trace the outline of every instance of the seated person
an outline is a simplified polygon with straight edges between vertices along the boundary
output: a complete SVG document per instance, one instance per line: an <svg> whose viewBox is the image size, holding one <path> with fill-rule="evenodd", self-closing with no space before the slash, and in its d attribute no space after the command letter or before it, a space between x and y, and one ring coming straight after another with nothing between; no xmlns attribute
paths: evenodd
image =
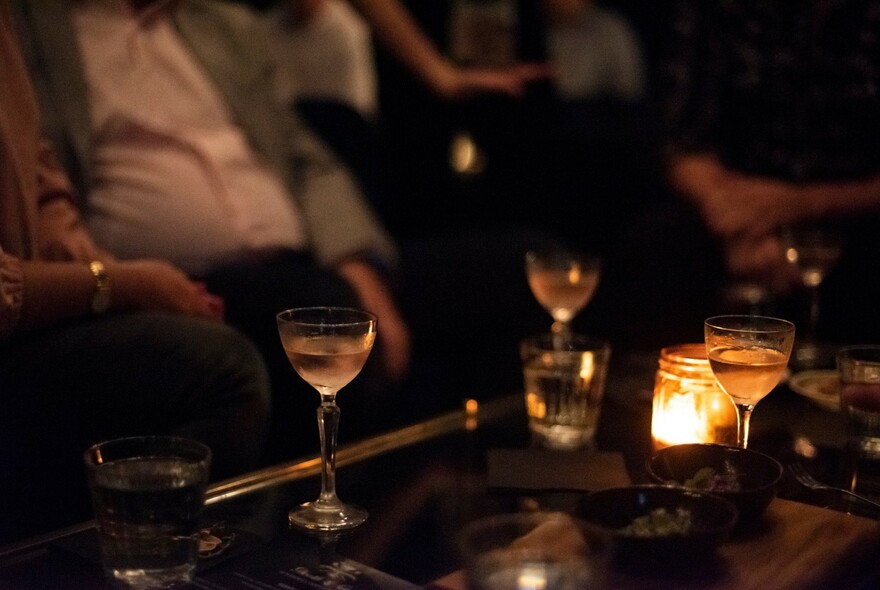
<svg viewBox="0 0 880 590"><path fill-rule="evenodd" d="M759 284L769 296L763 311L790 315L801 329L806 327L805 315L789 297L801 278L785 260L781 234L786 225L835 225L845 239L840 263L823 284L823 313L820 317L819 338L834 342L875 340L880 332L880 319L872 303L880 293L876 273L864 272L880 254L876 225L880 222L880 121L878 117L876 81L880 67L877 2L764 4L742 1L719 3L677 0L668 26L665 56L660 61L664 122L667 132L667 176L684 212L667 218L679 225L671 230L657 214L648 219L633 243L634 250L664 257L663 263L645 258L643 291L652 298L643 309L658 319L688 309L694 336L699 336L701 317L723 310L718 293L729 280L745 280ZM658 236L668 248L647 240L649 233ZM661 302L668 302L676 308L658 309Z"/></svg>
<svg viewBox="0 0 880 590"><path fill-rule="evenodd" d="M88 445L111 438L148 434L171 434L202 440L214 453L212 479L222 479L257 466L267 431L270 397L266 367L251 342L221 322L222 302L170 264L153 260L119 261L95 245L79 218L69 182L40 136L37 107L8 14L7 2L0 2L0 205L0 393L4 410L0 413L0 463L4 472L0 489L0 544L88 520L91 515L82 455Z"/></svg>
<svg viewBox="0 0 880 590"><path fill-rule="evenodd" d="M536 241L524 234L512 242L490 237L393 243L364 199L359 186L328 149L275 97L273 73L265 46L265 24L243 7L203 0L163 3L84 0L74 3L52 2L52 10L21 7L20 20L29 38L33 69L40 81L51 136L67 149L63 158L78 174L87 220L99 243L123 259L146 256L170 260L223 296L229 322L245 331L261 349L272 374L276 423L270 449L279 458L315 450L315 436L301 436L299 427L314 431L315 393L294 374L279 343L274 315L285 308L312 305L353 305L374 312L379 318L378 341L363 376L347 387L354 389L378 382L370 397L351 395L347 407L361 418L346 421L339 438L352 437L357 426L372 431L415 416L393 413L456 407L461 397L506 392L519 378L516 341L523 335L546 325L546 319L528 291L522 268L523 252ZM418 394L401 404L391 397L391 385L418 378Z"/></svg>

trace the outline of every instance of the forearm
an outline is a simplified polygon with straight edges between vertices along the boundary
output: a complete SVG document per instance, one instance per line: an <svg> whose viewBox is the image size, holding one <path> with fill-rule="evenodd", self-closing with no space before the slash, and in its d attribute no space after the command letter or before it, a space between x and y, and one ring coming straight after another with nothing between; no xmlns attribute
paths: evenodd
<svg viewBox="0 0 880 590"><path fill-rule="evenodd" d="M667 179L671 188L677 193L690 201L699 202L707 197L721 185L728 173L716 156L710 153L691 153L678 156L671 160L668 168Z"/></svg>
<svg viewBox="0 0 880 590"><path fill-rule="evenodd" d="M97 290L97 280L87 262L60 262L26 261L22 263L24 288L19 326L21 330L52 325L63 321L85 317L93 313L92 306ZM148 308L141 300L150 292L152 281L143 277L147 274L140 270L136 264L119 263L106 260L105 270L110 282L109 311Z"/></svg>
<svg viewBox="0 0 880 590"><path fill-rule="evenodd" d="M824 182L805 185L798 189L803 206L799 209L804 218L816 219L834 217L845 217L868 212L880 212L880 174L863 180L834 182Z"/></svg>
<svg viewBox="0 0 880 590"><path fill-rule="evenodd" d="M89 315L96 288L96 281L87 264L81 263L49 262L24 262L22 266L24 277L23 283L24 287L18 330L24 330L51 325L67 320Z"/></svg>
<svg viewBox="0 0 880 590"><path fill-rule="evenodd" d="M166 262L157 260L114 261L107 258L104 262L105 275L101 278L105 289L99 289L99 277L93 272L88 263L74 262L26 262L22 264L24 281L19 330L55 324L62 321L84 317L94 312L136 310L154 310L219 320L223 317L223 300L208 292L203 285L193 282L180 270ZM103 297L96 301L96 296L100 291Z"/></svg>
<svg viewBox="0 0 880 590"><path fill-rule="evenodd" d="M413 71L429 86L439 90L450 84L455 75L455 69L442 55L402 4L397 0L349 0L370 23L374 32L381 43L402 63Z"/></svg>
<svg viewBox="0 0 880 590"><path fill-rule="evenodd" d="M377 270L373 268L369 262L355 258L352 258L337 264L336 268L338 273L352 286L365 308L380 317L397 313L389 287L382 278Z"/></svg>
<svg viewBox="0 0 880 590"><path fill-rule="evenodd" d="M407 372L410 361L410 337L409 330L398 309L390 289L382 277L370 263L353 258L337 264L338 273L352 286L360 301L363 308L375 314L379 320L379 337L383 344L382 349L383 364L388 375L394 381L401 379Z"/></svg>
<svg viewBox="0 0 880 590"><path fill-rule="evenodd" d="M713 155L690 154L676 159L669 167L669 184L677 193L697 206L709 229L718 235L729 238L746 236L753 239L767 233L774 233L783 225L827 219L850 217L868 212L880 212L880 175L860 180L825 182L798 183L766 177L742 174L724 167Z"/></svg>

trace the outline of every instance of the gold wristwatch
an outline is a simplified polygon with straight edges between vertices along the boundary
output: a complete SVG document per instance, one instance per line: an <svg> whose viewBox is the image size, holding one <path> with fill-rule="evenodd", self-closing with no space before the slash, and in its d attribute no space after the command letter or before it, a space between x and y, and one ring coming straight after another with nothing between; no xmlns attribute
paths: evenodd
<svg viewBox="0 0 880 590"><path fill-rule="evenodd" d="M111 287L110 278L103 263L96 260L89 263L89 268L96 281L96 289L91 304L91 309L94 314L103 314L109 307L110 303Z"/></svg>

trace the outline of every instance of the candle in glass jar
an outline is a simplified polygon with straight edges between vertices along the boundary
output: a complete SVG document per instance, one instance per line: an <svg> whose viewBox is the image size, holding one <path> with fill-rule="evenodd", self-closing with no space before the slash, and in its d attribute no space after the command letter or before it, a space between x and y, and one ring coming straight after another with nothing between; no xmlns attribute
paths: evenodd
<svg viewBox="0 0 880 590"><path fill-rule="evenodd" d="M669 346L662 350L655 379L652 421L652 436L655 447L660 448L674 444L701 443L736 444L737 419L735 407L729 397L720 389L708 363L704 343Z"/></svg>

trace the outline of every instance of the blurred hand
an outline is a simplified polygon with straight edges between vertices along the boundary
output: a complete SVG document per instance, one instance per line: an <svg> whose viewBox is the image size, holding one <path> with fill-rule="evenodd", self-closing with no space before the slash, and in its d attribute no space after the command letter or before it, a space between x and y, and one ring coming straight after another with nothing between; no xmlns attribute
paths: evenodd
<svg viewBox="0 0 880 590"><path fill-rule="evenodd" d="M222 298L208 292L204 284L192 281L180 270L169 263L158 260L115 261L108 266L108 272L113 282L113 295L114 305L124 308L151 310L160 310L217 320L223 320L224 304Z"/></svg>
<svg viewBox="0 0 880 590"><path fill-rule="evenodd" d="M387 286L372 266L365 262L357 260L347 260L338 266L339 273L354 289L364 308L377 316L379 321L378 336L381 343L382 364L389 378L396 382L401 381L409 369L411 354L411 341L409 329L399 311Z"/></svg>
<svg viewBox="0 0 880 590"><path fill-rule="evenodd" d="M741 174L727 168L712 154L695 153L678 156L669 168L669 180L672 187L697 206L708 229L722 238L756 238L774 233L783 225L798 221L807 214L808 208L803 207L803 190L794 184L769 178Z"/></svg>
<svg viewBox="0 0 880 590"><path fill-rule="evenodd" d="M738 238L726 240L724 246L725 259L727 268L731 275L751 280L768 287L776 294L785 294L800 285L800 278L797 269L786 261L784 248L778 236L770 234L766 234L755 238Z"/></svg>
<svg viewBox="0 0 880 590"><path fill-rule="evenodd" d="M446 100L458 100L482 94L498 93L517 98L523 94L530 83L553 77L553 71L551 65L536 63L525 63L502 69L464 68L459 68L452 66L447 67L442 74L437 76L432 85L436 93Z"/></svg>
<svg viewBox="0 0 880 590"><path fill-rule="evenodd" d="M782 225L796 221L799 216L798 195L797 188L790 183L765 178L726 173L715 186L698 200L704 220L711 231L723 237L744 236L755 238L774 232Z"/></svg>

